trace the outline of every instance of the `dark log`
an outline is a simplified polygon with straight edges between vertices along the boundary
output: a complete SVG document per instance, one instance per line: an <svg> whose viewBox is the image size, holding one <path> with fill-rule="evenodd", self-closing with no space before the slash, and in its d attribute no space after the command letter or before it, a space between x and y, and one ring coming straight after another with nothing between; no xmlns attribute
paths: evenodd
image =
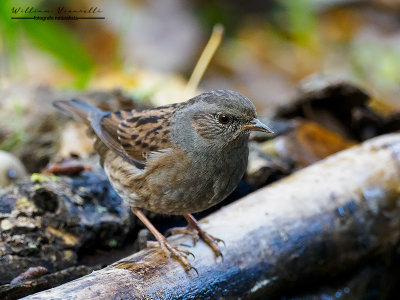
<svg viewBox="0 0 400 300"><path fill-rule="evenodd" d="M315 74L302 81L298 87L298 92L296 97L293 102L288 105L281 106L276 113L274 117L292 119L300 117L313 121L332 131L337 133L344 137L349 139L363 141L376 136L396 131L400 129L400 112L393 110L389 113L383 114L369 106L370 96L361 88L341 79L320 74Z"/></svg>
<svg viewBox="0 0 400 300"><path fill-rule="evenodd" d="M45 275L38 278L32 279L22 280L18 282L10 284L0 285L0 299L8 300L9 299L18 299L27 295L37 292L71 281L75 279L91 273L92 271L100 269L100 266L76 266L70 267L54 273Z"/></svg>
<svg viewBox="0 0 400 300"><path fill-rule="evenodd" d="M349 274L344 274L335 278L329 278L329 282L322 282L314 281L312 286L301 287L287 291L282 291L283 295L279 295L281 299L292 300L327 299L353 300L358 299L362 300L367 299L385 299L389 300L396 299L400 299L400 292L398 288L400 281L399 275L400 263L399 255L392 257L391 261L387 260L388 257L374 261L363 267Z"/></svg>
<svg viewBox="0 0 400 300"><path fill-rule="evenodd" d="M215 261L212 251L201 241L193 248L188 236L174 236L169 239L172 243L192 252L196 258L192 262L199 275L194 272L186 273L178 262L163 257L158 249L146 249L134 254L106 268L55 288L32 295L25 299L224 299L251 298L265 299L274 295L285 295L290 289L307 283L312 285L324 278L354 270L381 254L394 248L400 239L400 133L377 138L332 156L254 193L224 208L202 220L203 229L224 240L226 245L222 249L224 261Z"/></svg>
<svg viewBox="0 0 400 300"><path fill-rule="evenodd" d="M7 284L13 279L30 268L43 267L51 273L76 266L78 262L78 253L82 254L86 249L105 248L115 248L122 245L135 226L129 209L111 187L107 178L102 169L90 172L85 172L75 177L60 177L36 174L32 175L31 180L25 181L0 191L0 285Z"/></svg>

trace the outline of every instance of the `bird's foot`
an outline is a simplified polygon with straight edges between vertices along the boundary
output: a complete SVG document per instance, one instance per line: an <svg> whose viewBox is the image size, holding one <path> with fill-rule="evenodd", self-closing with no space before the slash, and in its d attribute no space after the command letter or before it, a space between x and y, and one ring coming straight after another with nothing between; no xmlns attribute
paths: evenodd
<svg viewBox="0 0 400 300"><path fill-rule="evenodd" d="M199 233L196 229L191 226L186 226L188 227L175 227L168 230L167 231L167 235L175 235L179 234L188 235L192 238L194 247L196 245L199 239L200 238Z"/></svg>
<svg viewBox="0 0 400 300"><path fill-rule="evenodd" d="M142 211L136 208L132 208L133 213L138 217L153 234L157 241L155 242L147 242L147 247L160 248L166 258L170 258L171 256L175 259L180 263L181 263L187 272L193 269L198 275L197 269L192 266L187 259L188 255L194 256L191 252L174 247L168 243L167 239L159 232L147 218Z"/></svg>
<svg viewBox="0 0 400 300"><path fill-rule="evenodd" d="M220 257L223 259L223 255L219 248L218 243L224 243L224 241L220 239L213 236L202 229L197 221L190 214L187 218L186 214L185 217L188 221L189 225L186 227L179 227L170 229L169 232L171 234L186 234L191 236L193 240L193 243L195 246L200 237L212 250L217 258Z"/></svg>
<svg viewBox="0 0 400 300"><path fill-rule="evenodd" d="M165 237L163 238L158 239L158 241L148 241L147 243L147 247L154 248L160 248L162 251L165 257L168 258L172 257L178 261L184 267L186 271L194 270L197 274L198 276L198 272L197 269L192 266L189 262L187 258L187 256L194 256L191 252L175 247L168 243L168 242Z"/></svg>

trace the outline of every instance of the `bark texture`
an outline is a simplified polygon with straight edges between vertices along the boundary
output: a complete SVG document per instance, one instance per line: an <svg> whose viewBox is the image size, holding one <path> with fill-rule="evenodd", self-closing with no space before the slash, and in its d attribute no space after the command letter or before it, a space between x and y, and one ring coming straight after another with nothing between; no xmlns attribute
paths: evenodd
<svg viewBox="0 0 400 300"><path fill-rule="evenodd" d="M84 173L79 176L69 178L34 174L29 181L25 181L0 192L0 298L4 297L2 285L10 283L15 277L33 267L44 267L51 273L77 266L79 252L83 252L87 249L104 248L114 248L123 244L127 236L133 229L134 223L129 213L129 209L111 187L104 173L99 170Z"/></svg>
<svg viewBox="0 0 400 300"><path fill-rule="evenodd" d="M206 231L224 240L226 245L221 247L225 261L215 261L212 251L202 242L193 247L189 237L180 235L169 238L172 243L192 252L196 258L192 262L199 272L198 277L195 272L188 273L174 260L164 258L158 249L145 249L96 272L55 288L32 295L25 299L210 299L265 298L287 293L289 289L319 281L323 278L355 270L368 261L393 249L400 243L400 134L391 134L373 139L363 144L341 152L257 191L203 219L201 223Z"/></svg>

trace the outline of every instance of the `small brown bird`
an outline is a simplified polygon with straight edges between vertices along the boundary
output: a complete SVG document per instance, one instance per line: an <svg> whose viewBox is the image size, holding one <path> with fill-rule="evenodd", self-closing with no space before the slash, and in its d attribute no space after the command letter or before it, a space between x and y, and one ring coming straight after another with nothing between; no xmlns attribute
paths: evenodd
<svg viewBox="0 0 400 300"><path fill-rule="evenodd" d="M217 244L220 240L202 230L192 214L206 209L225 199L237 186L245 171L248 158L248 140L250 131L273 132L257 119L254 105L248 98L236 92L227 90L215 90L203 93L185 102L144 110L124 110L116 112L106 112L79 100L59 101L54 103L55 107L90 126L97 137L95 148L100 156L100 161L113 187L123 200L131 206L134 213L154 235L158 242L156 246L160 247L167 256L173 256L188 270L193 268L188 261L186 255L190 253L170 245L164 236L153 226L140 209L166 214L183 215L188 222L188 227L173 230L173 233L187 233L192 235L196 241L199 237L210 246L217 257L222 255Z"/></svg>

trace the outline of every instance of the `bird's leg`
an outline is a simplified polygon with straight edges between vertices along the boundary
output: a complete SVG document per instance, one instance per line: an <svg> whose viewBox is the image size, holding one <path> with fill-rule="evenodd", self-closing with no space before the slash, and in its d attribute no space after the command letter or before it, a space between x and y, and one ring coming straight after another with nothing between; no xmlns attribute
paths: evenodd
<svg viewBox="0 0 400 300"><path fill-rule="evenodd" d="M190 235L193 239L193 243L196 244L199 238L200 238L211 248L214 253L216 257L223 257L218 245L219 242L223 242L222 240L214 237L203 230L200 225L194 217L190 214L183 215L188 223L187 227L174 228L169 231L172 234L186 234Z"/></svg>
<svg viewBox="0 0 400 300"><path fill-rule="evenodd" d="M146 217L141 210L132 207L132 212L138 217L151 232L157 240L159 242L148 242L148 246L151 247L161 248L164 254L168 257L172 256L174 258L183 265L186 271L193 269L197 272L197 270L190 264L185 255L194 255L188 251L180 249L169 244L167 240L153 225Z"/></svg>

